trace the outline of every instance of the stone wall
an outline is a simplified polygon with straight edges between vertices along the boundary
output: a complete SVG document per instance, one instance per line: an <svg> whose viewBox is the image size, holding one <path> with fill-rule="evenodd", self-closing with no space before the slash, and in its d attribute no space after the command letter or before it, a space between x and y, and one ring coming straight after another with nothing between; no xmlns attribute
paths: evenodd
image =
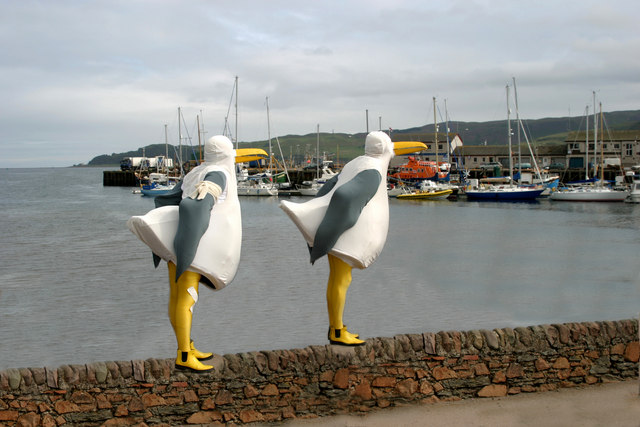
<svg viewBox="0 0 640 427"><path fill-rule="evenodd" d="M303 349L255 352L217 356L212 360L217 370L211 374L196 374L173 372L173 359L97 363L46 368L11 369L0 372L0 425L77 425L186 424L270 422L347 413L366 413L377 409L399 405L536 392L636 378L638 374L639 345L637 320L577 323L499 329L429 333L369 339L363 347L311 346Z"/></svg>

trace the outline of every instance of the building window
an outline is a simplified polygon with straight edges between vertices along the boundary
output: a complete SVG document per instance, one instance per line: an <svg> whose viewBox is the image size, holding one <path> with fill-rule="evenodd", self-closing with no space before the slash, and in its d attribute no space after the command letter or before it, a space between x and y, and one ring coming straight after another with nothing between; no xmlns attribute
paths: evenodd
<svg viewBox="0 0 640 427"><path fill-rule="evenodd" d="M631 144L625 144L625 148L626 156L632 156L633 154L633 148L632 150L633 145Z"/></svg>

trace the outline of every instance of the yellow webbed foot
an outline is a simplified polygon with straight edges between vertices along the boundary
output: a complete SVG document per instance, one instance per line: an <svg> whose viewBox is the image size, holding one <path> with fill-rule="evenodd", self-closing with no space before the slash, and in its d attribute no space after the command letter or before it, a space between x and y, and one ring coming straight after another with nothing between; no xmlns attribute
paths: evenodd
<svg viewBox="0 0 640 427"><path fill-rule="evenodd" d="M203 364L198 360L192 351L185 352L178 350L175 365L176 370L185 370L198 373L207 372L211 371L215 368L212 366Z"/></svg>
<svg viewBox="0 0 640 427"><path fill-rule="evenodd" d="M365 344L364 340L359 339L357 334L352 334L346 330L346 326L343 326L341 329L331 328L329 334L329 339L330 343L335 345L352 346L360 346Z"/></svg>
<svg viewBox="0 0 640 427"><path fill-rule="evenodd" d="M196 349L193 341L190 342L190 347L191 351L196 358L201 361L208 360L212 358L213 357L213 353L209 352L202 352Z"/></svg>

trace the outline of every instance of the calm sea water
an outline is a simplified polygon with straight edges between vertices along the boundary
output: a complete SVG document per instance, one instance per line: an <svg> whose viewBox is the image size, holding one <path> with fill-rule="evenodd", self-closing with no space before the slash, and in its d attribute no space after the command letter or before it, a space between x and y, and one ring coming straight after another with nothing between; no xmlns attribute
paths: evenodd
<svg viewBox="0 0 640 427"><path fill-rule="evenodd" d="M591 204L542 201L533 204L456 201L414 202L390 200L391 223L387 243L381 257L367 270L354 270L344 321L363 337L390 336L397 334L524 326L560 322L613 320L638 317L640 286L640 206L625 204ZM153 208L153 199L132 194L131 188L102 187L102 168L60 168L52 169L0 169L0 369L88 363L98 361L175 357L175 340L165 311L169 291L165 264L154 270L150 251L129 232L125 223L130 216L144 213ZM243 248L240 271L231 285L216 293L202 286L194 317L193 336L200 348L221 354L326 344L327 320L325 294L328 267L324 259L310 266L306 244L292 223L278 207L278 198L242 198Z"/></svg>

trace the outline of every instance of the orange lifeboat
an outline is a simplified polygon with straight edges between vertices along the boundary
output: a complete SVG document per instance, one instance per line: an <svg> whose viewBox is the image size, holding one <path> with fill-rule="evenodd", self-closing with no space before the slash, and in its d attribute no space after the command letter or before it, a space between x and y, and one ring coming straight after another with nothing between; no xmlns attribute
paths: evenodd
<svg viewBox="0 0 640 427"><path fill-rule="evenodd" d="M393 178L404 181L419 181L427 179L435 179L437 173L438 175L438 179L446 179L448 175L447 171L439 170L438 166L435 161L418 160L413 156L408 156L408 162L398 167L397 172L389 175Z"/></svg>

